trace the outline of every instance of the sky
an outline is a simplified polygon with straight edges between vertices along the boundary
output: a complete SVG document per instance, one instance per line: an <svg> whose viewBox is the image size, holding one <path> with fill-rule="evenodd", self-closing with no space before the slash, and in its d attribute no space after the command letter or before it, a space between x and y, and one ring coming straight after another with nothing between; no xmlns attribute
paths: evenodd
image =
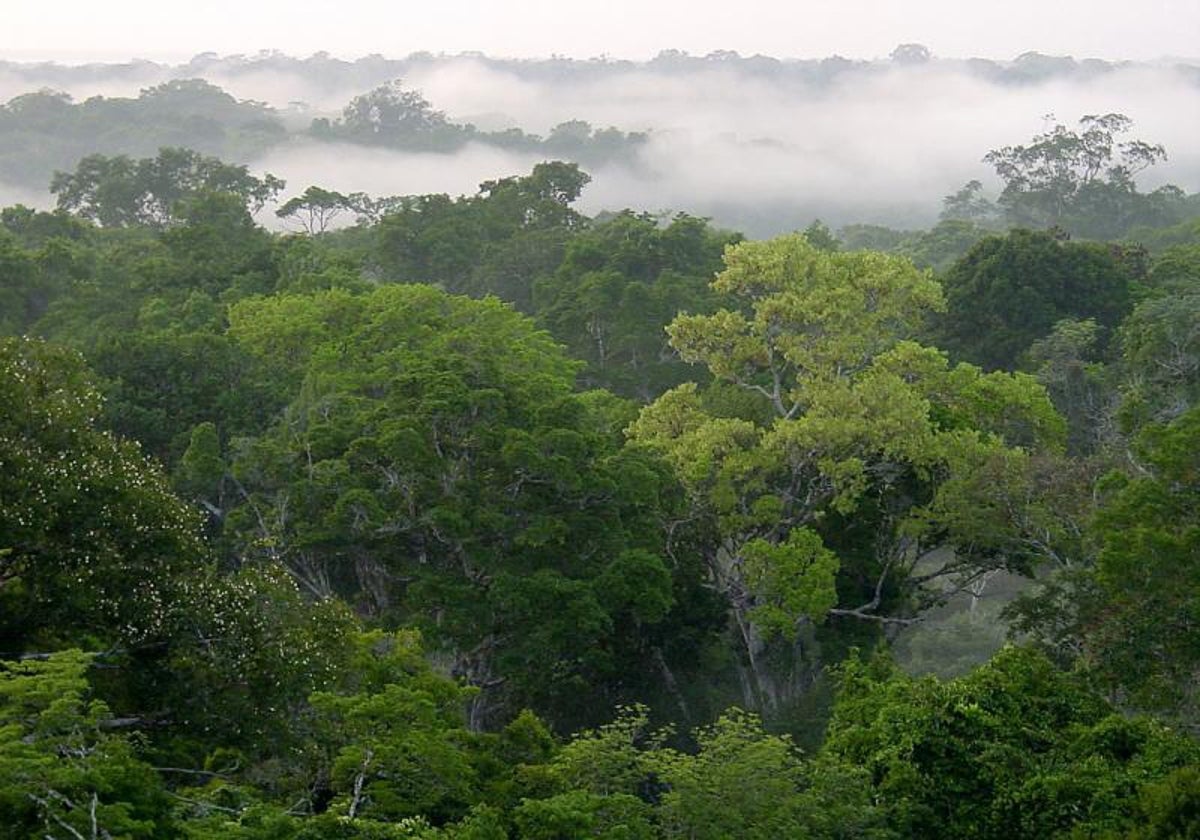
<svg viewBox="0 0 1200 840"><path fill-rule="evenodd" d="M1050 0L628 0L491 0L436 0L432 3L377 0L208 0L187 3L168 0L43 0L6 3L0 35L0 60L114 61L135 58L180 62L198 53L247 54L274 49L300 56L323 50L347 59L373 53L399 58L416 51L455 53L475 50L502 57L546 57L553 55L647 59L663 49L680 49L700 56L719 49L780 57L819 58L836 54L851 58L883 58L899 43L920 42L942 57L1012 58L1026 51L1110 59L1152 60L1164 57L1200 57L1200 0Z"/></svg>

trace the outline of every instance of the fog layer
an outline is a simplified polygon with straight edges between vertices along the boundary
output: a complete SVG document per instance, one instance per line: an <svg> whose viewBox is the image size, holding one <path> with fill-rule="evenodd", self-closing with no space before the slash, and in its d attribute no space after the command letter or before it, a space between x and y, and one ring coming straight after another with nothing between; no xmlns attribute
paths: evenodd
<svg viewBox="0 0 1200 840"><path fill-rule="evenodd" d="M991 78L969 62L861 63L847 71L805 76L776 61L768 73L752 60L694 62L682 70L659 62L538 67L474 57L430 58L406 64L404 85L418 89L451 119L491 130L513 126L540 133L571 118L651 135L632 163L591 169L594 180L580 203L585 212L623 208L691 211L764 235L795 227L817 215L834 224L865 220L909 227L927 224L937 216L941 198L974 177L996 187L981 159L988 150L1025 141L1048 126L1048 113L1071 125L1083 114L1121 112L1134 119L1134 136L1167 146L1169 160L1139 177L1143 190L1171 181L1189 192L1200 192L1200 75L1193 66L1109 65L1092 72L1047 73L1019 84ZM403 152L294 139L249 163L288 179L290 195L310 184L377 195L427 192L470 193L479 181L527 171L536 158L472 144L452 155ZM332 114L395 68L385 63L338 65L353 71L325 74L291 72L267 61L234 64L216 60L187 66L240 98L269 102L296 127L321 114ZM130 88L180 71L140 64L105 93L131 93ZM74 81L76 97L100 91L100 79ZM0 96L14 93L14 82L30 82L0 75Z"/></svg>

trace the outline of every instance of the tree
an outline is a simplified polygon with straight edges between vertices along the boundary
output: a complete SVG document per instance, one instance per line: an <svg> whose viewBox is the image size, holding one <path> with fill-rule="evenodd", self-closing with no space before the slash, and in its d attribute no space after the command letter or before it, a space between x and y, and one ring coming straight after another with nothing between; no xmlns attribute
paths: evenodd
<svg viewBox="0 0 1200 840"><path fill-rule="evenodd" d="M971 180L959 190L943 199L943 209L939 217L941 221L956 220L982 224L987 224L996 221L997 208L991 201L982 196L983 186L979 180Z"/></svg>
<svg viewBox="0 0 1200 840"><path fill-rule="evenodd" d="M865 771L872 781L871 799L887 814L887 826L902 837L957 838L1037 838L1063 836L1124 836L1144 821L1137 791L1178 778L1179 769L1193 766L1200 754L1191 739L1149 720L1123 717L1078 675L1061 672L1043 656L1027 649L1008 647L970 674L948 682L904 676L885 660L849 660L840 670L838 696L820 759Z"/></svg>
<svg viewBox="0 0 1200 840"><path fill-rule="evenodd" d="M123 154L134 158L154 156L160 148L183 146L224 159L244 161L258 159L271 147L287 139L288 131L274 110L261 102L239 101L217 87L199 79L173 79L141 91L137 98L92 96L80 102L72 102L67 95L47 90L14 98L8 105L0 104L0 147L0 181L42 190L57 170L72 170L81 158L94 154Z"/></svg>
<svg viewBox="0 0 1200 840"><path fill-rule="evenodd" d="M530 174L484 182L475 196L453 199L445 195L412 196L400 200L381 220L375 232L376 249L372 258L384 275L397 281L433 283L449 291L482 296L493 294L531 312L533 288L540 275L551 274L561 260L566 241L585 226L586 219L571 207L591 178L574 164L547 162L536 165Z"/></svg>
<svg viewBox="0 0 1200 840"><path fill-rule="evenodd" d="M553 227L581 227L584 219L569 206L578 199L592 178L575 164L558 161L538 163L528 176L511 177L482 183L479 190L480 202L487 209L488 215L496 217L505 224L527 229Z"/></svg>
<svg viewBox="0 0 1200 840"><path fill-rule="evenodd" d="M1138 222L1140 214L1153 210L1165 196L1180 192L1174 187L1162 188L1149 196L1138 193L1134 179L1139 172L1167 158L1164 146L1139 140L1117 140L1132 128L1132 121L1123 114L1113 113L1081 117L1078 132L1058 123L1026 145L1008 146L989 152L983 160L992 165L1005 185L998 201L1011 225L1039 227L1061 226L1076 233L1095 238L1111 238Z"/></svg>
<svg viewBox="0 0 1200 840"><path fill-rule="evenodd" d="M107 644L131 644L162 639L169 626L168 606L179 599L182 576L202 564L204 553L194 512L171 493L164 478L135 447L97 429L100 397L80 358L69 351L29 339L0 340L0 530L0 651L15 652L54 641L85 638Z"/></svg>
<svg viewBox="0 0 1200 840"><path fill-rule="evenodd" d="M40 273L34 255L21 246L7 230L0 230L0 284L0 309L4 314L0 316L0 335L10 335L22 333L36 319L38 306Z"/></svg>
<svg viewBox="0 0 1200 840"><path fill-rule="evenodd" d="M94 696L85 674L93 657L76 650L62 650L41 661L0 661L0 827L8 837L87 838L91 840L113 837L154 839L170 832L172 824L169 802L158 774L136 754L134 739L119 731L108 707Z"/></svg>
<svg viewBox="0 0 1200 840"><path fill-rule="evenodd" d="M1051 233L1018 229L978 241L944 276L947 305L936 332L942 345L959 357L990 369L1016 367L1020 358L1035 340L1048 336L1056 323L1065 319L1094 319L1102 328L1115 329L1131 307L1131 286L1138 277L1122 252L1106 245L1065 241Z"/></svg>
<svg viewBox="0 0 1200 840"><path fill-rule="evenodd" d="M942 300L938 284L903 259L874 253L822 253L799 235L730 247L714 288L742 305L710 315L680 315L667 329L683 360L701 363L716 377L756 396L725 412L692 384L679 386L643 410L630 429L632 440L662 453L675 468L698 519L711 518L716 533L705 550L711 584L725 599L746 666L746 702L768 711L795 696L799 671L789 655L783 658L792 674L780 683L767 665L767 637L777 636L795 652L800 627L831 615L888 623L886 599L895 598L909 611L932 598L922 587L944 576L964 584L991 567L1025 568L1028 561L1005 519L1007 491L1019 495L1028 456L1012 444L1055 444L1062 425L1042 390L1028 378L984 373L968 365L950 367L942 354L905 339ZM948 563L917 576L913 570L930 549L948 544L960 549ZM838 583L853 557L872 558L852 573L861 589ZM861 604L838 606L844 597L864 599Z"/></svg>
<svg viewBox="0 0 1200 840"><path fill-rule="evenodd" d="M342 118L334 124L314 121L314 134L342 137L358 142L407 148L438 149L455 148L465 141L470 132L447 121L445 114L434 109L419 91L404 89L401 80L394 80L356 97L344 108Z"/></svg>
<svg viewBox="0 0 1200 840"><path fill-rule="evenodd" d="M60 210L72 212L106 227L125 227L137 225L164 228L176 223L178 206L184 200L205 192L228 193L237 197L250 212L257 212L285 186L283 181L267 173L261 178L251 175L245 166L228 164L185 148L162 148L156 157L135 160L123 155L112 157L96 154L83 158L73 173L56 172L50 187Z"/></svg>
<svg viewBox="0 0 1200 840"><path fill-rule="evenodd" d="M325 232L336 218L348 209L353 210L355 202L350 198L340 193L315 186L309 186L301 195L292 197L276 211L277 217L296 222L308 235L313 236Z"/></svg>
<svg viewBox="0 0 1200 840"><path fill-rule="evenodd" d="M465 703L471 691L433 672L423 657L419 637L414 632L390 635L374 632L358 638L349 677L342 685L312 695L314 741L325 756L313 775L326 778L332 789L331 810L352 820L363 819L388 822L417 816L442 823L462 817L478 796L472 743L465 729Z"/></svg>
<svg viewBox="0 0 1200 840"><path fill-rule="evenodd" d="M669 477L647 453L621 450L612 417L628 418L611 396L572 394L575 367L546 334L494 299L480 302L447 295L430 287L390 285L358 297L342 291L244 301L230 310L231 333L291 395L278 423L238 445L230 468L245 491L240 505L226 517L226 532L247 560L283 563L313 596L344 595L363 613L419 625L460 676L487 690L472 705L473 727L512 703L530 704L561 722L596 708L585 697L609 684L617 693L660 674L646 628L668 633L676 579L662 556L657 511L669 502Z"/></svg>
<svg viewBox="0 0 1200 840"><path fill-rule="evenodd" d="M173 260L172 271L159 281L165 286L173 286L188 294L199 289L215 298L223 295L227 298L268 292L273 286L272 237L255 223L241 196L220 190L201 190L186 197L175 205L173 226L159 236Z"/></svg>
<svg viewBox="0 0 1200 840"><path fill-rule="evenodd" d="M809 243L818 249L831 252L840 250L841 244L826 225L819 219L815 219L803 232Z"/></svg>
<svg viewBox="0 0 1200 840"><path fill-rule="evenodd" d="M533 306L541 322L579 358L589 363L580 380L587 386L608 388L619 394L647 401L688 377L687 369L668 346L664 328L677 313L712 311L716 298L707 285L719 267L723 247L737 237L715 230L703 220L680 213L665 226L649 216L626 211L575 235L566 246L563 259L552 275L540 279L534 287Z"/></svg>
<svg viewBox="0 0 1200 840"><path fill-rule="evenodd" d="M1079 456L1094 454L1113 442L1116 432L1113 422L1117 403L1112 373L1099 360L1100 326L1092 319L1080 321L1068 319L1057 323L1048 336L1033 343L1027 353L1027 360L1068 424L1068 453Z"/></svg>
<svg viewBox="0 0 1200 840"><path fill-rule="evenodd" d="M694 729L690 739L695 746L685 751L668 746L675 733L652 730L645 707L620 708L616 720L596 729L578 733L546 763L544 789L524 799L513 815L518 826L537 826L547 838L592 831L586 836L714 839L731 837L764 838L800 836L828 840L857 837L878 840L892 836L881 829L881 814L871 801L866 775L831 763L820 767L805 762L790 737L766 732L759 718L735 708L727 711L711 725Z"/></svg>
<svg viewBox="0 0 1200 840"><path fill-rule="evenodd" d="M1147 423L1168 422L1196 405L1200 395L1200 264L1196 248L1179 247L1170 250L1155 262L1149 278L1151 294L1136 306L1120 327L1122 391L1121 420L1127 429L1134 430Z"/></svg>
<svg viewBox="0 0 1200 840"><path fill-rule="evenodd" d="M1193 629L1200 610L1200 456L1200 408L1193 407L1168 423L1147 426L1138 437L1136 453L1141 470L1131 476L1111 475L1101 488L1106 491L1092 533L1098 547L1095 562L1096 599L1084 601L1081 623L1084 661L1097 669L1107 683L1127 692L1131 706L1162 711L1193 721L1200 702L1196 687L1200 668L1200 643Z"/></svg>
<svg viewBox="0 0 1200 840"><path fill-rule="evenodd" d="M108 380L104 417L107 426L121 436L138 441L147 452L172 467L183 453L196 425L204 423L218 424L225 439L260 430L281 404L281 397L269 381L265 381L256 361L228 337L209 330L172 332L143 329L104 337L94 350L97 372Z"/></svg>

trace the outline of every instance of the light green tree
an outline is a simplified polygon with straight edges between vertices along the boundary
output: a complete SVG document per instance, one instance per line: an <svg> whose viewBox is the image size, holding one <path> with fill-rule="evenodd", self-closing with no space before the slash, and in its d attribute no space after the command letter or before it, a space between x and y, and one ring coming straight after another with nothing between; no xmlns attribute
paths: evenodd
<svg viewBox="0 0 1200 840"><path fill-rule="evenodd" d="M85 838L152 838L165 836L170 827L169 806L159 777L135 752L133 739L122 733L108 706L94 697L85 675L93 657L77 650L65 650L36 661L0 661L0 831L5 837L62 840Z"/></svg>
<svg viewBox="0 0 1200 840"><path fill-rule="evenodd" d="M943 306L938 283L904 259L871 252L825 252L796 235L730 247L713 287L742 305L710 315L681 315L667 328L673 345L685 361L703 364L716 378L750 393L757 402L731 411L692 384L677 387L643 410L628 432L633 442L654 448L673 465L691 500L691 516L712 520L716 535L706 552L711 585L728 601L732 627L743 651L748 702L767 710L796 694L797 680L778 680L766 662L769 637L793 641L800 626L833 615L886 623L912 621L912 611L942 595L930 588L937 581L953 580L952 591L992 568L1024 568L1030 559L1012 510L1021 510L1029 457L1022 445L1058 444L1063 426L1042 388L1028 376L984 373L969 365L950 366L943 353L908 340L929 313ZM861 592L837 584L846 558L854 558ZM957 547L930 568L937 549ZM906 615L888 615L890 605Z"/></svg>

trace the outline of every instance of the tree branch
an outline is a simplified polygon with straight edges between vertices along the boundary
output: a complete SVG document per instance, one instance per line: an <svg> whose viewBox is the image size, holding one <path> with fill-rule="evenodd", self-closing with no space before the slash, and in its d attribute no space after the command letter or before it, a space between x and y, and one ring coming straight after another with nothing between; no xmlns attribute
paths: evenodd
<svg viewBox="0 0 1200 840"><path fill-rule="evenodd" d="M923 622L923 617L904 618L884 616L866 612L861 609L843 609L835 608L828 611L828 615L835 615L845 617L851 617L863 620L875 621L881 624L891 624L903 626L907 626Z"/></svg>

